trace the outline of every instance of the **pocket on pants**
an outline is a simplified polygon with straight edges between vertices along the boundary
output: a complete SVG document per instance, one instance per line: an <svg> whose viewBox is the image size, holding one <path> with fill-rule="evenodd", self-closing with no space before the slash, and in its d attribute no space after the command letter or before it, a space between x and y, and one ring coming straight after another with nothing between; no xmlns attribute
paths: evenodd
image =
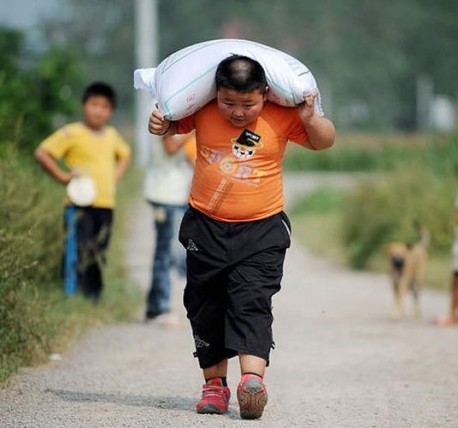
<svg viewBox="0 0 458 428"><path fill-rule="evenodd" d="M197 219L196 214L192 208L188 208L183 216L180 226L179 231L178 238L181 243L186 249L188 245L188 241L195 235L195 233L197 226Z"/></svg>
<svg viewBox="0 0 458 428"><path fill-rule="evenodd" d="M288 248L290 247L291 243L292 230L290 221L288 217L285 212L282 211L279 215L279 216L281 223L281 227L283 231L281 236L284 236L285 242L285 247Z"/></svg>

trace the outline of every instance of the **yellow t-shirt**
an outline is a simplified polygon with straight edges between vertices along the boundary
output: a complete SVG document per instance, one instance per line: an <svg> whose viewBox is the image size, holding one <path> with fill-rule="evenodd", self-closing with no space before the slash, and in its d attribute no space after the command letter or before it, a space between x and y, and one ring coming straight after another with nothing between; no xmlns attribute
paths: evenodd
<svg viewBox="0 0 458 428"><path fill-rule="evenodd" d="M64 126L52 134L39 145L56 159L62 159L69 169L75 168L82 175L88 175L94 180L97 190L97 195L92 206L99 208L113 208L115 204L116 181L115 172L117 159L129 157L130 153L130 148L116 130L110 126L105 127L100 133L94 132L82 123L73 123Z"/></svg>
<svg viewBox="0 0 458 428"><path fill-rule="evenodd" d="M271 216L283 210L284 204L282 181L282 162L286 145L289 140L307 147L307 134L304 126L299 117L297 108L290 108L267 102L257 120L248 126L248 130L258 135L260 140L251 145L244 145L236 141L244 129L236 127L220 115L216 101L212 101L194 114L178 122L178 131L184 134L196 129L197 157L193 182L190 197L190 204L196 209L217 220L232 222L257 220Z"/></svg>

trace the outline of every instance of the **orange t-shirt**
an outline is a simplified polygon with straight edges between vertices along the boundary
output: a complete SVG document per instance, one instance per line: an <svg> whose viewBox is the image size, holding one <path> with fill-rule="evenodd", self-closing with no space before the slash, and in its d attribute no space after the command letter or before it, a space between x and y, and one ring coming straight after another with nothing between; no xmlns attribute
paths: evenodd
<svg viewBox="0 0 458 428"><path fill-rule="evenodd" d="M287 142L289 140L306 146L307 134L295 108L283 107L267 101L261 114L256 121L246 127L261 138L251 147L235 141L245 129L236 127L220 115L216 101L212 101L194 114L178 122L178 133L187 133L196 129L197 155L195 170L190 197L190 206L217 220L231 222L259 220L275 214L283 210L284 204L282 177L282 162Z"/></svg>

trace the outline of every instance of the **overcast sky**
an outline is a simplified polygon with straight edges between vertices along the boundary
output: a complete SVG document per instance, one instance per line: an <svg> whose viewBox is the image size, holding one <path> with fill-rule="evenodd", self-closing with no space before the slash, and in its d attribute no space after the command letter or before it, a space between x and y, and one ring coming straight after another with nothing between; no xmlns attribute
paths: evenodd
<svg viewBox="0 0 458 428"><path fill-rule="evenodd" d="M39 25L41 19L45 17L54 15L60 12L66 0L0 0L0 24L14 27L18 27L22 29L31 29Z"/></svg>

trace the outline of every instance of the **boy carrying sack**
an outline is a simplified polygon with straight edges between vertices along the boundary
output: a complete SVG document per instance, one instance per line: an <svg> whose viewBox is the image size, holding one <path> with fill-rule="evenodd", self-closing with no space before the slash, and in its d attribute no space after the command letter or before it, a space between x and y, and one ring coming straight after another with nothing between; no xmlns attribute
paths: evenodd
<svg viewBox="0 0 458 428"><path fill-rule="evenodd" d="M149 122L149 131L157 136L196 131L197 157L188 209L181 224L180 241L187 251L187 282L184 294L184 302L191 325L198 359L205 380L201 399L197 404L197 413L227 413L231 393L227 383L228 358L239 357L241 375L236 394L243 419L259 419L268 400L264 376L273 342L272 331L272 296L280 290L285 254L290 244L290 223L284 211L284 201L282 185L282 161L287 142L291 141L311 150L321 150L333 146L336 132L331 121L316 113L314 106L317 95L308 95L298 107L286 107L267 101L268 87L264 69L257 61L245 56L233 55L221 61L217 67L215 79L217 94L215 99L190 116L176 121L169 121L157 110L152 112Z"/></svg>

